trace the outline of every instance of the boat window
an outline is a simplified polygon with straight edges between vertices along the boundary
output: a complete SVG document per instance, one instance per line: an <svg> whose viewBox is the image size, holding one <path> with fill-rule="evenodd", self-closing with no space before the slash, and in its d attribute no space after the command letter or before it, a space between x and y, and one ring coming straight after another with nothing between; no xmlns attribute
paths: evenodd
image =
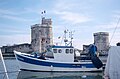
<svg viewBox="0 0 120 79"><path fill-rule="evenodd" d="M74 54L76 51L77 50L74 50Z"/></svg>
<svg viewBox="0 0 120 79"><path fill-rule="evenodd" d="M73 53L73 49L70 49L70 53L72 54Z"/></svg>
<svg viewBox="0 0 120 79"><path fill-rule="evenodd" d="M68 54L69 53L69 49L66 49L66 53Z"/></svg>
<svg viewBox="0 0 120 79"><path fill-rule="evenodd" d="M57 51L60 53L62 53L62 50L60 49Z"/></svg>
<svg viewBox="0 0 120 79"><path fill-rule="evenodd" d="M57 53L57 49L53 49L53 52L56 53Z"/></svg>

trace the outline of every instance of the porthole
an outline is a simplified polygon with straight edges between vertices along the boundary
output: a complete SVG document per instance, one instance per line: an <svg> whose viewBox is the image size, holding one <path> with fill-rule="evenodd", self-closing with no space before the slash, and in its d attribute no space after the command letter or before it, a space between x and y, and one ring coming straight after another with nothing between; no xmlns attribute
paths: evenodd
<svg viewBox="0 0 120 79"><path fill-rule="evenodd" d="M62 53L62 50L60 49L59 48L58 53Z"/></svg>
<svg viewBox="0 0 120 79"><path fill-rule="evenodd" d="M69 49L66 49L66 53L68 54L69 53Z"/></svg>
<svg viewBox="0 0 120 79"><path fill-rule="evenodd" d="M73 49L70 49L70 53L72 54L73 53Z"/></svg>

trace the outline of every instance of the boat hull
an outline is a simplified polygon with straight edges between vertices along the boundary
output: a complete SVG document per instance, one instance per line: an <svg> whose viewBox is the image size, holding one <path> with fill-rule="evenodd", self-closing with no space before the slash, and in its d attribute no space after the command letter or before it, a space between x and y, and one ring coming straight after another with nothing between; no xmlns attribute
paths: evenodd
<svg viewBox="0 0 120 79"><path fill-rule="evenodd" d="M103 69L101 68L99 69L95 68L93 64L91 63L93 62L60 62L45 60L39 59L26 56L19 54L16 53L15 55L17 60L18 60L19 66L21 67L19 68L24 70L39 71L100 71Z"/></svg>

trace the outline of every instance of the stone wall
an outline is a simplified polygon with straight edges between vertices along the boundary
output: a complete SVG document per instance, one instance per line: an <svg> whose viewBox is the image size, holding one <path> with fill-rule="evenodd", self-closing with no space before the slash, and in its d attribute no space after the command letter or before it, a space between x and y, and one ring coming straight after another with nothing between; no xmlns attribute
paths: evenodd
<svg viewBox="0 0 120 79"><path fill-rule="evenodd" d="M2 46L1 48L1 52L2 52L4 57L14 57L14 50L25 53L32 53L33 51L31 47L31 44L25 43L23 44L16 45L8 46Z"/></svg>
<svg viewBox="0 0 120 79"><path fill-rule="evenodd" d="M3 53L13 53L14 50L21 52L27 53L31 53L33 51L31 47L31 44L25 43L23 44L15 45L9 46L5 46L1 47L2 54Z"/></svg>

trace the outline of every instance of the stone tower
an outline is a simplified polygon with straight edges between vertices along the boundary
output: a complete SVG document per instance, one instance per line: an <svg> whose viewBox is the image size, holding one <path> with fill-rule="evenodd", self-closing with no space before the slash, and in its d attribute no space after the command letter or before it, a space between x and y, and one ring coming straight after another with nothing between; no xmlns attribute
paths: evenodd
<svg viewBox="0 0 120 79"><path fill-rule="evenodd" d="M43 17L41 23L42 24L36 24L31 26L31 42L32 48L34 52L43 52L47 49L45 49L47 45L52 45L53 44L53 40L52 36L53 38L52 31L52 23L51 19L45 19L45 17Z"/></svg>
<svg viewBox="0 0 120 79"><path fill-rule="evenodd" d="M97 32L99 33L94 33L94 43L97 47L98 52L101 54L106 54L107 49L108 51L109 45L109 33L105 32Z"/></svg>

